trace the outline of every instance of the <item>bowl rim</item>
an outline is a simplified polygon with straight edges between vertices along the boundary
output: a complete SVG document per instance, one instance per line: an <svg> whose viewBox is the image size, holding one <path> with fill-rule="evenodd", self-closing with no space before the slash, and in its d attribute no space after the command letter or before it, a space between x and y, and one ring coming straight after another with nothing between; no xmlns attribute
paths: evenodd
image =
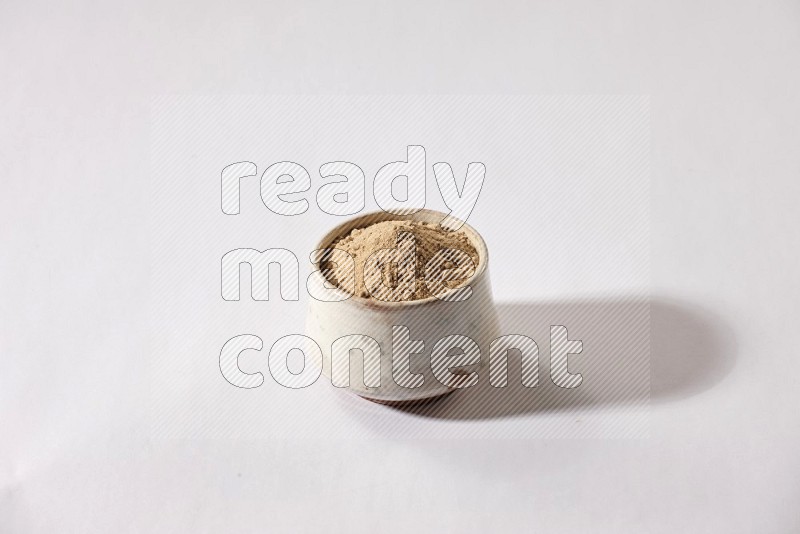
<svg viewBox="0 0 800 534"><path fill-rule="evenodd" d="M359 215L337 225L323 235L315 247L314 251L329 248L334 239L341 237L355 228L363 228L379 222L399 220L407 220L421 222L434 222L441 223L447 216L463 224L459 229L465 232L478 253L478 264L473 275L457 287L450 289L439 296L434 295L422 299L403 301L386 301L352 294L338 287L327 289L335 292L337 296L344 297L340 301L349 301L370 308L396 309L435 303L448 303L446 297L475 282L486 271L489 257L488 248L482 235L467 222L440 211L424 208L408 213L399 214L381 210L373 211ZM322 274L319 258L313 262L314 270L312 276L321 276L323 284L330 281Z"/></svg>

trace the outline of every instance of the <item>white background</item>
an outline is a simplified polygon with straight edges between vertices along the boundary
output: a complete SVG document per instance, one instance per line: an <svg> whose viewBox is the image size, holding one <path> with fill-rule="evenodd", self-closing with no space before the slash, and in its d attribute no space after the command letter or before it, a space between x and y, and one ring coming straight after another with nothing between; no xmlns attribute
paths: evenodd
<svg viewBox="0 0 800 534"><path fill-rule="evenodd" d="M646 97L628 96L338 96L306 97L159 97L153 108L150 244L150 355L153 438L402 438L639 437L648 436L650 244L649 111ZM384 164L406 157L408 142L424 147L426 154L426 207L447 212L431 166L446 160L463 183L468 162L481 161L487 173L469 221L485 238L490 252L489 267L503 334L527 335L539 345L541 385L534 391L521 388L519 356L511 360L512 389L494 390L485 375L481 385L452 395L421 413L392 410L333 393L326 378L299 392L279 386L266 363L273 343L284 336L304 333L308 294L305 284L312 267L308 256L324 233L345 219L323 212L315 195L324 182L317 170L327 161L342 159L357 163L366 175L360 186L366 197L364 212L376 212L373 177ZM249 266L241 269L240 301L224 301L221 296L220 260L226 252L243 248L282 248L297 256L300 274L296 280L272 267L269 302L251 300ZM286 197L309 203L303 214L283 217L267 209L260 195L260 178L270 164L290 158L310 172L311 190ZM559 389L550 379L550 324L567 326L570 337L585 342L584 352L570 358L570 370L587 376L578 390ZM257 390L242 390L221 379L219 356L223 343L242 333L260 337L264 350L243 352L238 361L245 373L261 372L267 381ZM240 213L224 214L220 207L221 169L244 158L258 166L254 176L239 179ZM695 332L702 327L683 303L671 304L655 302L651 313L668 318L671 329L678 318ZM655 398L680 392L662 380L656 384ZM295 302L280 288L282 282L301 287ZM345 313L334 302L329 313ZM670 353L686 352L673 342ZM480 347L488 359L489 346Z"/></svg>
<svg viewBox="0 0 800 534"><path fill-rule="evenodd" d="M800 431L795 344L797 328L798 172L800 7L794 2L608 2L240 3L30 3L0 6L0 152L3 162L0 327L0 528L9 532L208 531L483 531L499 529L587 532L794 532L800 528L797 511ZM263 440L150 440L148 346L150 121L151 97L163 93L225 94L240 93L650 94L651 114L651 293L702 318L702 328L667 313L653 316L653 387L668 392L653 402L648 440Z"/></svg>

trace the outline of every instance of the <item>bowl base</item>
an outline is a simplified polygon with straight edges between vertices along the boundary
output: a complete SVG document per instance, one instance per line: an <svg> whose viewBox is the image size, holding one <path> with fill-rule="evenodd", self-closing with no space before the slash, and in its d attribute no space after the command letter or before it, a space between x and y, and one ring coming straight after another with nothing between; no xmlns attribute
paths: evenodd
<svg viewBox="0 0 800 534"><path fill-rule="evenodd" d="M407 407L425 404L439 400L450 394L456 390L452 390L434 396L421 399L411 400L401 400L397 401L377 399L359 395L358 396L365 400L383 405L401 407Z"/></svg>

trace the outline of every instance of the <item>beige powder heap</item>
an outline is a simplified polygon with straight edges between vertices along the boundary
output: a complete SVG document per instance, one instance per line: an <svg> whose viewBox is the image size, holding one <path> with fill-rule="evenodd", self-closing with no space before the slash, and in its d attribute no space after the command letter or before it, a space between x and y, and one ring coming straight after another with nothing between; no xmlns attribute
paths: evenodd
<svg viewBox="0 0 800 534"><path fill-rule="evenodd" d="M439 295L441 290L457 287L467 281L478 265L478 254L464 231L446 231L436 223L409 221L384 221L362 228L353 229L349 234L334 241L330 247L345 251L355 259L355 294L362 297L377 298L384 301L417 300L432 297L432 292L426 281L426 267L431 259L441 250L450 249L465 260L464 252L472 261L472 266L447 252L436 256L437 261L430 264L435 276L442 273L440 289L433 292ZM333 284L346 290L353 284L351 267L347 269L347 263L324 262L326 276ZM372 256L370 263L365 266L365 262ZM416 255L412 254L415 245Z"/></svg>

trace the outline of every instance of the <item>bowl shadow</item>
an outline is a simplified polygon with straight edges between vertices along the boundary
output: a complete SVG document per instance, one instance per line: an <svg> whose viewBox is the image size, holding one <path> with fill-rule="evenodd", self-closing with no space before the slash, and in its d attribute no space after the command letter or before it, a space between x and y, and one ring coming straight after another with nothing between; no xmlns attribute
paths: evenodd
<svg viewBox="0 0 800 534"><path fill-rule="evenodd" d="M388 409L427 418L462 420L506 418L528 413L562 411L577 408L618 406L641 406L676 401L699 394L721 382L736 364L735 342L732 332L716 314L696 304L668 299L643 297L626 299L584 299L557 301L501 303L497 306L502 334L521 334L532 338L539 347L538 386L525 388L522 384L522 363L519 351L508 351L507 387L492 387L488 376L481 376L477 385L428 402L405 406L392 406ZM566 325L571 340L582 340L582 352L568 356L570 374L580 373L584 379L578 387L567 389L556 386L550 378L550 325Z"/></svg>

